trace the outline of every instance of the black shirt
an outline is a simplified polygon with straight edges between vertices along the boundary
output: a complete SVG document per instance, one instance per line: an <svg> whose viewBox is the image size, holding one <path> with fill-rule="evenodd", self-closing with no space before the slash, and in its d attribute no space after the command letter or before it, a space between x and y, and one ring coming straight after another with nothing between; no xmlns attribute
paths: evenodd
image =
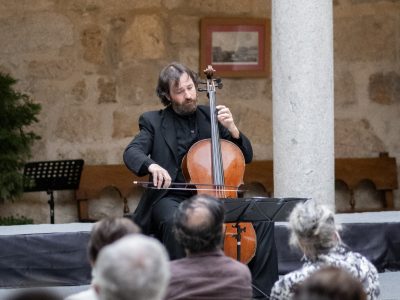
<svg viewBox="0 0 400 300"><path fill-rule="evenodd" d="M181 164L184 157L194 143L198 141L199 137L196 115L196 111L192 114L188 115L179 115L174 112L174 124L176 132L177 144L177 154L179 166L177 177L174 182L182 183L187 182L182 172ZM188 196L192 196L193 192L171 190L168 194L179 195L183 193Z"/></svg>
<svg viewBox="0 0 400 300"><path fill-rule="evenodd" d="M186 115L182 116L175 113L176 118L174 119L174 123L176 132L177 144L178 156L178 160L180 164L184 156L188 151L193 144L198 140L198 133L196 117L196 112L190 115Z"/></svg>

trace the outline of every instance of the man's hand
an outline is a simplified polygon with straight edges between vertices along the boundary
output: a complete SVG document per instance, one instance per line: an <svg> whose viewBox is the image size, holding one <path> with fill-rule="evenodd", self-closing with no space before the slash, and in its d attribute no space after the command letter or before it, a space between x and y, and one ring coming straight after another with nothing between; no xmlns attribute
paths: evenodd
<svg viewBox="0 0 400 300"><path fill-rule="evenodd" d="M226 128L227 128L230 133L232 137L237 139L240 137L240 133L235 124L233 118L232 114L229 109L226 106L222 105L217 105L216 108L218 111L217 117L219 122Z"/></svg>
<svg viewBox="0 0 400 300"><path fill-rule="evenodd" d="M148 167L148 171L152 174L153 178L153 183L158 189L162 187L163 188L167 188L170 186L171 182L171 178L168 172L163 168L157 164L152 164Z"/></svg>

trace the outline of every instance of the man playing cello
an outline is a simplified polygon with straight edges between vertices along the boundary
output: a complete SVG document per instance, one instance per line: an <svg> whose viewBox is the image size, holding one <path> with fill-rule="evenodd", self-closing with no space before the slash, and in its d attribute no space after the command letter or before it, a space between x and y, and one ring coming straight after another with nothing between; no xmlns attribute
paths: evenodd
<svg viewBox="0 0 400 300"><path fill-rule="evenodd" d="M124 162L131 171L139 176L150 175L150 180L156 188L146 189L133 216L134 221L141 226L144 233L156 235L166 247L172 260L184 257L185 253L181 245L177 243L172 232L174 212L182 201L192 196L196 192L185 189L168 189L172 183L186 183L181 168L182 159L195 142L211 137L210 122L210 107L197 104L197 93L198 77L192 70L181 64L175 62L168 65L160 72L157 89L157 94L165 108L161 110L146 112L139 117L139 132L125 149L124 156ZM255 296L262 296L258 289L268 295L273 283L278 279L277 262L277 257L273 232L273 224L260 222L254 225L257 235L257 247L256 255L249 264L255 287L254 292ZM246 163L250 163L253 155L251 144L247 137L237 129L230 109L223 105L216 105L217 113L219 134L220 138L230 141L239 147L244 157Z"/></svg>

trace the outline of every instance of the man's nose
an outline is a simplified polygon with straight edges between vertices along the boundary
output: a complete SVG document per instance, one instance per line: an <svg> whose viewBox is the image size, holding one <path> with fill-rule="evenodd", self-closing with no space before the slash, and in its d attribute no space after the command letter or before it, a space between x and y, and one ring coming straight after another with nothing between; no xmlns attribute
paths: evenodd
<svg viewBox="0 0 400 300"><path fill-rule="evenodd" d="M186 90L185 93L185 98L187 99L191 99L192 97L192 96L189 90Z"/></svg>

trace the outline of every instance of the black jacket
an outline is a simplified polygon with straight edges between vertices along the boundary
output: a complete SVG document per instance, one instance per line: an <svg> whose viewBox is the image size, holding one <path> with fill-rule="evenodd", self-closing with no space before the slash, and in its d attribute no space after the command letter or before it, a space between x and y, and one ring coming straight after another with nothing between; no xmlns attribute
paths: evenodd
<svg viewBox="0 0 400 300"><path fill-rule="evenodd" d="M146 112L139 117L139 132L130 143L125 150L123 157L126 165L130 170L138 176L149 175L147 168L153 161L158 164L169 172L173 182L174 182L177 175L179 164L177 156L177 148L176 131L174 127L174 114L170 106L162 110ZM167 190L146 189L142 196L134 215L134 220L142 229L144 233L151 233L151 205L166 194ZM219 123L220 138L231 141L237 145L243 153L246 163L251 162L253 154L251 145L249 140L241 132L239 140L232 138L228 130ZM210 110L208 106L198 105L196 112L196 117L200 140L211 137L210 114ZM152 181L151 177L148 181Z"/></svg>

